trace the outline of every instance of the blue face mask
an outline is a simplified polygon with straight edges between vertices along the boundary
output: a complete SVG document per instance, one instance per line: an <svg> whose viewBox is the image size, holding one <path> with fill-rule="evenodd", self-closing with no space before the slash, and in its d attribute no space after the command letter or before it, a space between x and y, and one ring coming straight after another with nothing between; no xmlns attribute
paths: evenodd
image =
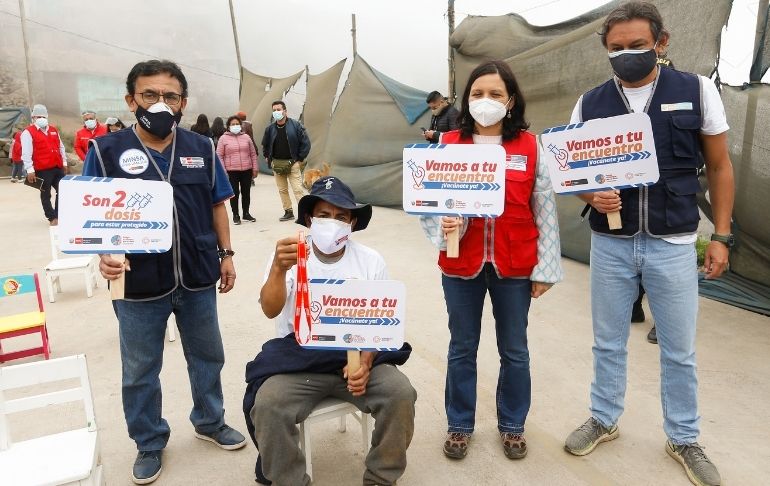
<svg viewBox="0 0 770 486"><path fill-rule="evenodd" d="M87 129L92 130L96 127L97 123L96 120L88 119L90 120L85 120L84 124Z"/></svg>
<svg viewBox="0 0 770 486"><path fill-rule="evenodd" d="M284 117L284 112L282 111L273 111L272 114L273 118L275 121L279 121L283 119Z"/></svg>
<svg viewBox="0 0 770 486"><path fill-rule="evenodd" d="M655 49L656 44L652 49L646 50L626 50L608 53L610 63L616 75L622 80L631 83L635 83L643 79L652 72L656 66L657 60L657 53Z"/></svg>
<svg viewBox="0 0 770 486"><path fill-rule="evenodd" d="M241 125L232 125L229 127L229 131L234 134L240 134L242 129Z"/></svg>

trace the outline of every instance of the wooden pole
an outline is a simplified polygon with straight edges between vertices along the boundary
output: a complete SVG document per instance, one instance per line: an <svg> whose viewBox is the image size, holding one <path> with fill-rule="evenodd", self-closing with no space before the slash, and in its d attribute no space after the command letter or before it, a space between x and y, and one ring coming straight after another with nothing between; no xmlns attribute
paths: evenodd
<svg viewBox="0 0 770 486"><path fill-rule="evenodd" d="M622 223L619 211L615 211L607 213L608 225L610 230L622 229Z"/></svg>
<svg viewBox="0 0 770 486"><path fill-rule="evenodd" d="M460 230L458 226L457 228L447 234L447 245L446 256L449 258L459 258L459 234Z"/></svg>
<svg viewBox="0 0 770 486"><path fill-rule="evenodd" d="M356 16L353 12L352 17L352 26L351 30L352 38L353 50L354 58L357 54L357 46L356 25Z"/></svg>
<svg viewBox="0 0 770 486"><path fill-rule="evenodd" d="M454 104L456 99L455 74L455 67L454 50L449 41L454 32L455 24L454 0L449 0L448 5L447 17L448 21L448 94L447 94L450 104Z"/></svg>
<svg viewBox="0 0 770 486"><path fill-rule="evenodd" d="M112 300L120 300L124 299L125 293L125 269L118 279L112 280L110 282L110 291ZM125 254L112 254L110 257L120 262L125 266Z"/></svg>
<svg viewBox="0 0 770 486"><path fill-rule="evenodd" d="M233 5L233 0L229 0L229 5L231 20L232 29L234 40L239 73L239 96L241 95L242 89L242 82L243 78L242 73L242 66L238 35L237 36L237 31Z"/></svg>
<svg viewBox="0 0 770 486"><path fill-rule="evenodd" d="M21 27L25 60L28 95L28 104L31 110L33 104L33 100L31 78L31 70L28 49L29 51L26 30L26 16L24 0L19 0L19 4Z"/></svg>
<svg viewBox="0 0 770 486"><path fill-rule="evenodd" d="M360 351L356 350L347 350L347 371L348 377L357 372L360 367Z"/></svg>

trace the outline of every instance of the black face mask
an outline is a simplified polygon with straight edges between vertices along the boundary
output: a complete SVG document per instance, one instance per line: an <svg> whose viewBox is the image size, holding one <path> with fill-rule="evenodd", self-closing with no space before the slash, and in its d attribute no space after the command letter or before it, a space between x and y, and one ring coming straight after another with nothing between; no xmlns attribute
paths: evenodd
<svg viewBox="0 0 770 486"><path fill-rule="evenodd" d="M643 80L655 68L657 61L657 53L654 48L643 52L633 51L621 51L617 53L610 53L610 63L616 75L622 80L630 83L634 83Z"/></svg>
<svg viewBox="0 0 770 486"><path fill-rule="evenodd" d="M173 115L167 111L151 112L137 104L137 108L135 114L137 121L145 130L159 138L164 139L171 133L178 124L181 119L182 115L181 111Z"/></svg>

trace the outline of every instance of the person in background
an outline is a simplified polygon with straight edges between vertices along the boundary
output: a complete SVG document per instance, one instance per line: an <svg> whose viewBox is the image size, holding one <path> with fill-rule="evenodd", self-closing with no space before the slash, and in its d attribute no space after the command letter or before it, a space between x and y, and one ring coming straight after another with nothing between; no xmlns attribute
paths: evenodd
<svg viewBox="0 0 770 486"><path fill-rule="evenodd" d="M272 115L274 122L266 127L262 141L263 153L268 164L273 170L284 213L278 220L287 221L295 219L289 194L289 184L298 203L304 194L301 174L305 159L309 154L311 146L310 140L305 129L300 122L288 117L285 103L279 100L272 103Z"/></svg>
<svg viewBox="0 0 770 486"><path fill-rule="evenodd" d="M428 96L426 100L432 115L429 129L425 131L423 135L426 140L432 143L438 143L442 133L457 129L459 126L458 117L459 113L456 108L448 103L447 98L437 91L433 91Z"/></svg>
<svg viewBox="0 0 770 486"><path fill-rule="evenodd" d="M236 277L225 201L233 196L224 168L215 153L211 139L181 128L178 124L188 100L188 83L181 69L171 61L150 60L137 63L127 75L125 102L138 121L132 128L93 140L82 174L93 177L115 177L167 182L173 190L173 244L167 253L129 254L124 264L107 254L100 255L99 269L104 279L113 280L125 276L125 298L111 301L118 323L119 345L122 368L122 401L128 432L138 451L132 470L132 480L137 484L149 484L158 478L162 470L162 456L172 430L164 418L160 375L163 364L163 351L168 318L173 312L180 334L192 397L189 418L196 438L210 442L222 449L232 451L246 446L246 438L225 423L224 404L221 376L225 355L217 313L217 280L220 295L233 289ZM172 405L187 407L189 401L172 401ZM211 468L221 466L220 461L212 457ZM125 164L125 154L130 154L132 164Z"/></svg>
<svg viewBox="0 0 770 486"><path fill-rule="evenodd" d="M728 150L727 135L728 126L723 103L713 82L702 76L659 66L656 60L668 50L670 35L658 10L653 3L634 1L620 4L608 13L600 32L600 39L614 73L614 77L579 97L569 123L643 112L650 116L660 174L659 181L648 187L600 191L577 196L592 206L589 218L592 231L590 260L594 374L590 389L590 418L565 439L565 451L578 456L588 455L600 444L618 437L626 390L629 318L642 281L654 319L660 354L661 401L666 452L683 467L693 484L713 486L721 484L720 474L697 441L700 431L696 353L696 336L698 305L698 272L695 245L700 217L696 195L700 188L698 173L704 159L715 231L705 252L705 279L716 279L726 270L734 238L731 232L731 218L735 191L733 170ZM609 229L607 213L620 211L622 229Z"/></svg>
<svg viewBox="0 0 770 486"><path fill-rule="evenodd" d="M531 404L531 381L527 337L528 315L532 298L540 297L562 278L559 233L555 199L546 165L539 160L536 136L527 130L529 125L525 118L525 100L510 66L501 61L488 61L477 66L471 73L462 98L459 130L444 133L439 142L443 144L487 144L502 145L506 155L504 211L499 217L421 217L421 223L428 237L440 250L438 259L449 322L450 337L445 392L445 407L448 425L443 450L447 457L460 460L466 456L475 426L477 378L477 357L485 298L488 293L492 304L500 366L496 389L497 425L504 453L508 459L523 459L527 454L525 423ZM446 233L460 231L459 258L448 258L446 251Z"/></svg>
<svg viewBox="0 0 770 486"><path fill-rule="evenodd" d="M12 183L21 182L27 176L24 170L24 166L21 155L22 151L21 140L21 135L26 127L18 127L15 132L11 143L10 157L12 162L12 170L10 178Z"/></svg>
<svg viewBox="0 0 770 486"><path fill-rule="evenodd" d="M26 128L20 137L22 151L21 156L27 175L27 182L34 183L39 179L43 181L40 190L41 204L46 218L51 226L58 226L58 189L60 180L68 173L65 149L57 128L49 124L47 108L43 104L38 104L33 107L31 115L33 124ZM51 204L51 188L56 190L55 204Z"/></svg>
<svg viewBox="0 0 770 486"><path fill-rule="evenodd" d="M95 112L91 110L87 110L82 113L83 124L84 126L76 132L73 144L76 153L82 162L84 161L89 148L89 141L94 138L103 135L107 133L107 127L99 122Z"/></svg>
<svg viewBox="0 0 770 486"><path fill-rule="evenodd" d="M125 124L117 117L109 117L105 120L105 124L107 128L108 133L112 133L121 130L125 128Z"/></svg>
<svg viewBox="0 0 770 486"><path fill-rule="evenodd" d="M247 116L245 112L240 111L235 114L239 119L243 128L243 132L247 134L251 139L254 144L253 126L251 122L247 120Z"/></svg>
<svg viewBox="0 0 770 486"><path fill-rule="evenodd" d="M212 136L215 146L217 145L220 138L227 130L224 121L222 117L216 116L212 122L211 128Z"/></svg>
<svg viewBox="0 0 770 486"><path fill-rule="evenodd" d="M249 213L251 181L258 176L257 155L256 148L249 137L242 130L241 120L234 115L227 119L228 131L223 134L216 147L216 151L228 174L229 180L234 192L234 197L230 199L233 222L236 226L241 224L241 219L239 215L238 200L240 194L243 220L255 223L256 219Z"/></svg>
<svg viewBox="0 0 770 486"><path fill-rule="evenodd" d="M191 126L189 130L207 137L212 138L212 134L207 116L204 114L199 114L197 118L196 123Z"/></svg>

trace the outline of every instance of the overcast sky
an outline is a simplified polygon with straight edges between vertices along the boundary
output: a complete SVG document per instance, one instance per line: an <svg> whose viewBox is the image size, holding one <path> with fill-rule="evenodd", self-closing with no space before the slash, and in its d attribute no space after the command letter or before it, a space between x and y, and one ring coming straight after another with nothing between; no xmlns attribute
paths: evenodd
<svg viewBox="0 0 770 486"><path fill-rule="evenodd" d="M243 65L254 72L275 77L283 77L302 70L307 63L312 74L323 71L341 59L352 55L351 14L356 13L358 53L377 69L405 83L426 91L436 89L445 90L447 83L447 0L391 0L385 1L339 0L329 1L283 0L276 2L234 0ZM534 25L549 25L563 21L604 4L605 0L455 0L456 26L467 15L499 15L513 12L519 13ZM758 0L735 0L728 37L723 40L723 82L741 84L747 76L750 64Z"/></svg>

